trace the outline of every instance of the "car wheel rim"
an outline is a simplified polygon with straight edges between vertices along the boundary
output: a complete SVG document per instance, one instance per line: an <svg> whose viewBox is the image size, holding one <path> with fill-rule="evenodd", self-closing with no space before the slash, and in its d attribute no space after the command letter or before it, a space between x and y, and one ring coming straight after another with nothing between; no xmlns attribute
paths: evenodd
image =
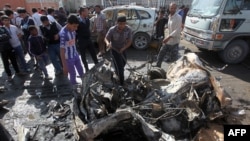
<svg viewBox="0 0 250 141"><path fill-rule="evenodd" d="M242 54L242 51L240 47L241 46L237 46L233 48L232 48L230 52L229 53L229 58L231 58L233 60L237 59L238 57L239 59Z"/></svg>
<svg viewBox="0 0 250 141"><path fill-rule="evenodd" d="M143 48L147 45L147 41L146 37L142 36L140 36L135 39L135 44L137 48Z"/></svg>

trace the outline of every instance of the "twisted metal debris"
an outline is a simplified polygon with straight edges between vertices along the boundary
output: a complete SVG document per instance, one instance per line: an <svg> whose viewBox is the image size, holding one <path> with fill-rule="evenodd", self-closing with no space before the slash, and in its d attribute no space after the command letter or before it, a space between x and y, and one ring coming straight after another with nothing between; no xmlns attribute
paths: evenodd
<svg viewBox="0 0 250 141"><path fill-rule="evenodd" d="M166 73L166 79L153 79L152 74L152 68L148 66L149 70L145 74L139 73L135 68L129 69L130 73L124 86L120 86L114 72L110 61L106 60L97 65L84 76L83 83L83 89L79 106L81 119L84 124L78 130L79 134L83 140L93 141L106 140L137 140L164 141L184 139L191 140L200 128L204 126L207 122L223 116L223 108L231 104L232 100L206 68L202 64L198 57L193 53L187 53L175 62L171 64ZM161 69L162 70L157 72L161 74L165 71Z"/></svg>

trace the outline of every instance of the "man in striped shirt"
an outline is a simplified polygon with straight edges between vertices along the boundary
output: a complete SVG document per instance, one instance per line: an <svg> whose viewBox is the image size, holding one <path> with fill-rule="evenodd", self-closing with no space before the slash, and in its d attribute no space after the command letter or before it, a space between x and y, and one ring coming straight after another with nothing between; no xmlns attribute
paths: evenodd
<svg viewBox="0 0 250 141"><path fill-rule="evenodd" d="M69 72L70 79L69 77L71 83L73 86L73 87L77 84L76 79L76 73L75 68L82 79L84 74L79 55L76 49L76 31L79 24L79 21L76 15L70 15L67 20L67 24L62 28L59 34L60 38L60 54L62 61L63 67L63 71L66 76Z"/></svg>

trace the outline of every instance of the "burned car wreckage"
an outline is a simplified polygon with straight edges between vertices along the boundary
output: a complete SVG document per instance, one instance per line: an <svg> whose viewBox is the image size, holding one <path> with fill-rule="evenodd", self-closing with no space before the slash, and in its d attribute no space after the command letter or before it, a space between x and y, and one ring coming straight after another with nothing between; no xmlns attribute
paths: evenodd
<svg viewBox="0 0 250 141"><path fill-rule="evenodd" d="M195 53L187 53L169 66L166 72L162 69L153 67L148 62L136 68L132 68L128 69L129 73L126 83L122 86L119 85L110 60L105 60L95 66L90 71L86 73L83 82L83 88L80 94L75 94L74 109L74 117L79 140L96 141L117 140L121 141L125 140L136 141L146 140L151 141L192 140L200 129L208 124L207 123L223 116L223 109L232 104L232 99L224 90L218 82L204 66ZM142 67L147 67L147 72L143 73L138 70Z"/></svg>

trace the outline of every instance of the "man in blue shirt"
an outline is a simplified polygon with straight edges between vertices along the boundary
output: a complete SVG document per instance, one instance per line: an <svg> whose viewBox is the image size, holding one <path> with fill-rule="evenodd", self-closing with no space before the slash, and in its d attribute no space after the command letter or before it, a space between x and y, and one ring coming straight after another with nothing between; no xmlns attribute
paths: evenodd
<svg viewBox="0 0 250 141"><path fill-rule="evenodd" d="M76 87L77 82L76 81L76 69L81 78L82 78L84 74L80 59L76 47L76 33L75 31L77 30L79 23L78 17L74 15L70 15L67 20L67 24L62 28L59 34L60 38L60 51L63 67L63 71L65 75L67 75L69 71L70 81L74 88L75 85Z"/></svg>

